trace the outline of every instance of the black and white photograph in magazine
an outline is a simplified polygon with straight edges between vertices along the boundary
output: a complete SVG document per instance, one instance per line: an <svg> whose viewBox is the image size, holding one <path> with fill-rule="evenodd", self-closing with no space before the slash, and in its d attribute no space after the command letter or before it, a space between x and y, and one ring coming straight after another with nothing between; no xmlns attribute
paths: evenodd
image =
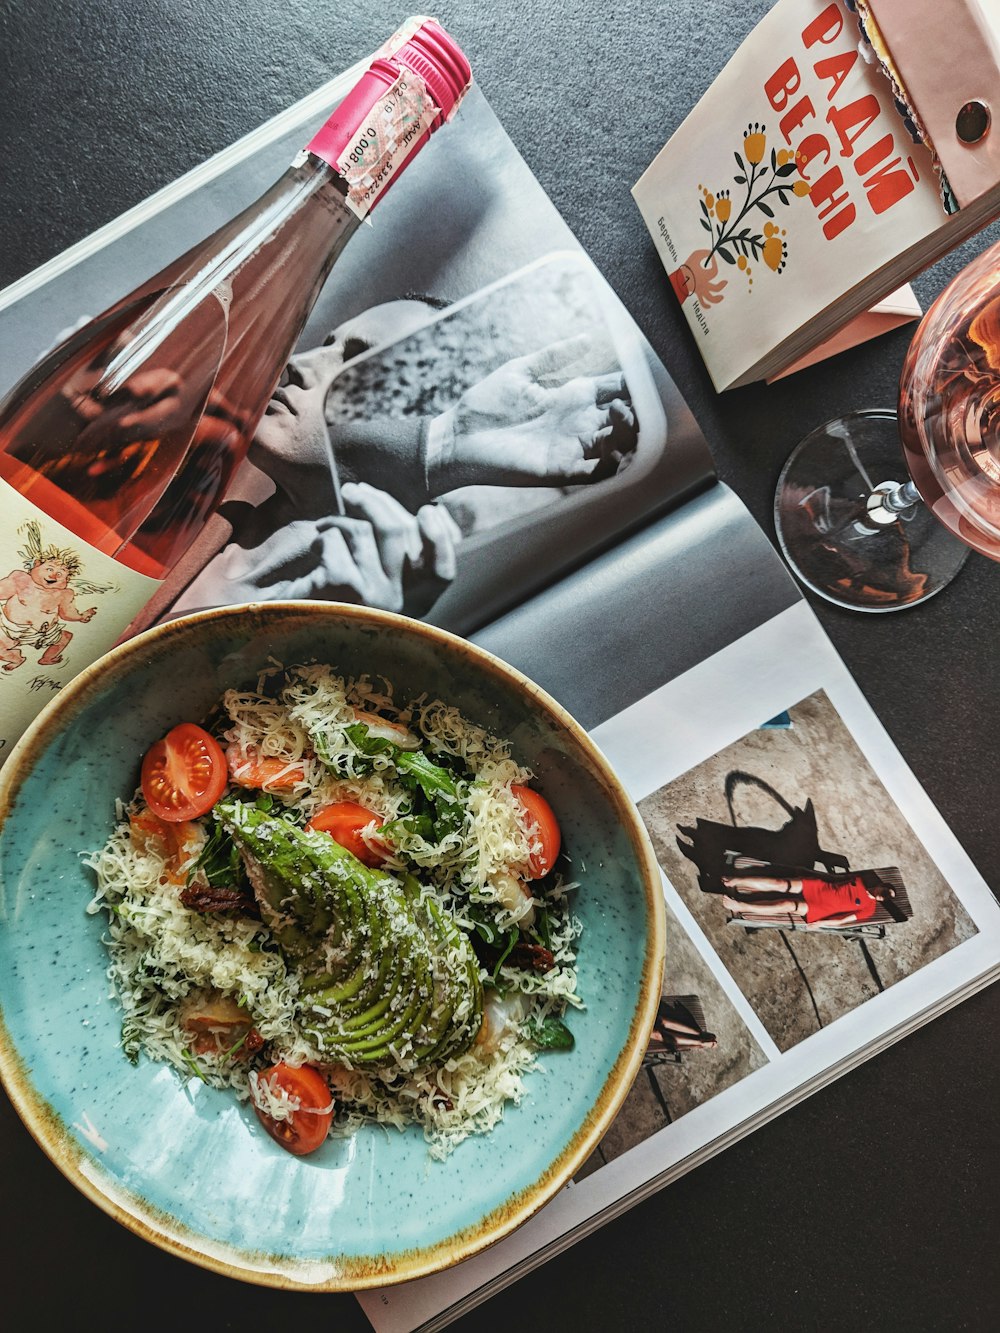
<svg viewBox="0 0 1000 1333"><path fill-rule="evenodd" d="M977 934L974 923L887 791L823 690L818 691L638 803L665 873L779 1049L783 1052Z"/></svg>
<svg viewBox="0 0 1000 1333"><path fill-rule="evenodd" d="M352 601L463 625L488 603L524 586L534 563L560 560L579 533L580 514L600 502L602 489L648 473L664 450L667 424L647 362L617 341L607 293L584 257L559 252L456 304L414 293L374 307L331 331L322 344L294 356L259 425L243 476L220 513L230 528L229 541L204 555L205 564L171 609L174 614L230 602L293 597Z"/></svg>
<svg viewBox="0 0 1000 1333"><path fill-rule="evenodd" d="M399 178L337 262L220 509L213 515L138 624L233 601L314 598L361 603L427 618L459 633L471 632L694 490L713 474L702 435L642 334L586 256L502 130L481 94L473 87L456 116ZM8 309L0 333L0 374L8 385L68 329L106 306L256 197L281 172L322 114L276 136L261 127L259 145L235 164L172 198L134 233L126 229Z"/></svg>

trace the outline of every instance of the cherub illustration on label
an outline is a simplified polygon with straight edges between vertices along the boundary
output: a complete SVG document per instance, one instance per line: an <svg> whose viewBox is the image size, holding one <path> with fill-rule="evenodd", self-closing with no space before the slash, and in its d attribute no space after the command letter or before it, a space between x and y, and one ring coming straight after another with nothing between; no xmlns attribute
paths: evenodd
<svg viewBox="0 0 1000 1333"><path fill-rule="evenodd" d="M719 276L719 258L745 276L749 291L753 285L753 263L762 262L767 269L780 274L784 269L788 253L786 230L775 219L774 204L788 206L793 199L808 196L810 188L805 179L790 180L797 167L796 154L788 149L768 150L765 125L754 123L748 126L743 138L743 153L733 152L739 171L733 178L734 186L746 188L743 200L734 199L729 187L715 192L699 184L700 226L709 233L706 247L694 251L682 265L668 276L680 303L692 296L705 307L721 302L728 279ZM746 220L756 209L769 220L762 225Z"/></svg>
<svg viewBox="0 0 1000 1333"><path fill-rule="evenodd" d="M81 561L76 551L51 544L43 547L41 529L38 521L30 520L17 529L18 534L26 534L26 544L17 552L24 564L0 578L0 670L10 673L26 662L25 650L39 651L38 666L56 666L64 660L63 653L74 636L65 623L88 623L97 613L96 605L83 610L77 606L76 595L90 596L116 590L115 584L97 584L80 579Z"/></svg>

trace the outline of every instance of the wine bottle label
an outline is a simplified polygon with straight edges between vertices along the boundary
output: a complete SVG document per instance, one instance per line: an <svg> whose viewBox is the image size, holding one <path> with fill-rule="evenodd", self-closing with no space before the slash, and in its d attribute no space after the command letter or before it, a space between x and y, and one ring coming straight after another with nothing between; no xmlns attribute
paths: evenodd
<svg viewBox="0 0 1000 1333"><path fill-rule="evenodd" d="M440 113L421 79L409 70L404 70L389 84L373 75L366 76L341 107L341 115L333 117L307 146L307 150L323 158L344 178L348 187L346 203L358 217L364 218L421 142ZM348 137L343 137L344 121L348 115L356 119Z"/></svg>
<svg viewBox="0 0 1000 1333"><path fill-rule="evenodd" d="M347 202L361 218L366 216L395 173L438 115L438 109L429 97L421 80L409 71L405 71L373 107L367 122L361 126L342 154L339 168L348 184Z"/></svg>
<svg viewBox="0 0 1000 1333"><path fill-rule="evenodd" d="M0 528L0 763L34 717L64 684L113 645L160 585L159 581L130 569L92 547L27 500L7 482L0 479L0 510L5 518Z"/></svg>

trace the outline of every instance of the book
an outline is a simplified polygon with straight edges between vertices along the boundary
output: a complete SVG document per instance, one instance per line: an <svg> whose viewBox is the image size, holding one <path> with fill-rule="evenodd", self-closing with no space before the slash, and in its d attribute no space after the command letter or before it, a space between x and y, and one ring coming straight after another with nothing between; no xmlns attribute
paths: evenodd
<svg viewBox="0 0 1000 1333"><path fill-rule="evenodd" d="M162 619L234 596L344 596L411 612L468 636L537 680L590 730L637 802L660 858L670 933L662 999L645 1066L599 1150L546 1208L498 1245L443 1273L358 1297L376 1330L436 1329L993 979L1000 970L1000 912L987 886L918 784L746 507L717 477L702 433L652 347L577 243L500 126L480 89L474 89L457 117L396 186L391 200L336 267L290 367L289 386L315 377L324 387L310 434L288 434L274 410L205 544L151 612ZM11 384L52 339L261 191L346 86L339 79L0 295L0 382ZM459 409L489 423L491 446L454 489L428 485L430 441ZM872 913L836 912L818 926L804 914L806 880L813 896L854 894ZM388 537L402 532L421 541L401 560ZM18 1161L15 1188L30 1191L34 1160ZM430 215L422 248L397 243ZM460 161L462 194L441 189Z"/></svg>
<svg viewBox="0 0 1000 1333"><path fill-rule="evenodd" d="M1000 92L996 14L970 0L944 5L901 5L895 0L862 0L856 7L845 0L779 0L749 35L633 187L633 194L715 386L719 391L774 376L841 349L897 322L873 309L905 281L995 216L1000 208L1000 162L987 127L955 128L960 108L989 105Z"/></svg>

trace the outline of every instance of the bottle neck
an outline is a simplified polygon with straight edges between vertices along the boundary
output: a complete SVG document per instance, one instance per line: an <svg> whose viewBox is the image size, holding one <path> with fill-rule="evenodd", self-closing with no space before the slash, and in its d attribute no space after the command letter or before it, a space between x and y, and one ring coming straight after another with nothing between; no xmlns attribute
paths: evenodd
<svg viewBox="0 0 1000 1333"><path fill-rule="evenodd" d="M253 271L265 268L268 250L282 252L298 292L309 291L309 307L360 221L345 204L346 184L325 162L304 152L257 201L216 234L216 242L208 252L196 256L143 314L131 324L127 341L103 372L104 393L118 390L139 367L153 359L159 346L208 299L220 302L228 322L230 305L235 294L245 301L248 293L237 289L254 282ZM295 244L290 246L284 239L286 228L294 228Z"/></svg>
<svg viewBox="0 0 1000 1333"><path fill-rule="evenodd" d="M377 58L306 147L306 152L328 164L346 183L346 204L363 219L426 143L442 116L420 76L387 60Z"/></svg>

